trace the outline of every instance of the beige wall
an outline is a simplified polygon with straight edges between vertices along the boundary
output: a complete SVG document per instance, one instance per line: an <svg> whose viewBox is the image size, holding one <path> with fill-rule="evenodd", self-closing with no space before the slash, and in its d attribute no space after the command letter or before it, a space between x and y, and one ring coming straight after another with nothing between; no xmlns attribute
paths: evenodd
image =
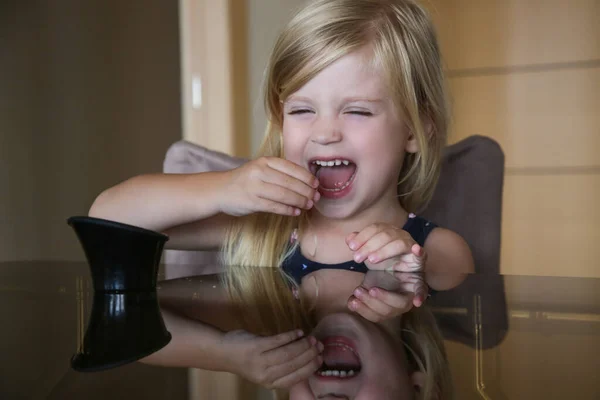
<svg viewBox="0 0 600 400"><path fill-rule="evenodd" d="M475 134L487 135L498 141L506 153L506 173L504 197L501 272L509 274L599 276L600 241L600 212L597 206L600 202L600 26L600 3L596 0L439 0L431 0L448 69L455 119L450 142Z"/></svg>
<svg viewBox="0 0 600 400"><path fill-rule="evenodd" d="M161 170L163 155L169 144L181 138L179 95L178 2L154 0L146 1L83 1L73 0L52 2L38 1L3 1L0 8L0 128L0 260L35 259L70 259L83 257L76 239L65 220L72 215L86 213L94 198L101 190L135 174Z"/></svg>
<svg viewBox="0 0 600 400"><path fill-rule="evenodd" d="M249 95L251 130L251 143L252 155L256 152L261 142L266 126L266 120L263 102L262 86L263 82L263 75L273 46L280 31L296 9L306 2L305 0L248 0L248 21L249 75Z"/></svg>

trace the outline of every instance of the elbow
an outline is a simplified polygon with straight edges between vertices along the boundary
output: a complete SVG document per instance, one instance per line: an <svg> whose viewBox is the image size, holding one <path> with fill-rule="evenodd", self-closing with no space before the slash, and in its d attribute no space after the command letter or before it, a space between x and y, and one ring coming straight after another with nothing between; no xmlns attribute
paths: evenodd
<svg viewBox="0 0 600 400"><path fill-rule="evenodd" d="M110 199L110 189L107 189L98 195L92 204L88 212L88 216L90 217L106 219L111 219L111 217L109 209L108 204L110 204L109 197Z"/></svg>

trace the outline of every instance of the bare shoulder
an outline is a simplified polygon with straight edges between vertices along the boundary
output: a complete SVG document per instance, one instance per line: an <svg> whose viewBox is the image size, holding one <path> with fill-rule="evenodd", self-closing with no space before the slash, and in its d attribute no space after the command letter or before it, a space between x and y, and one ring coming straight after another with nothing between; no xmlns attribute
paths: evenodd
<svg viewBox="0 0 600 400"><path fill-rule="evenodd" d="M429 248L438 249L460 255L471 257L470 249L467 243L463 238L463 237L451 230L439 227L432 230L428 236L426 241L425 246Z"/></svg>
<svg viewBox="0 0 600 400"><path fill-rule="evenodd" d="M428 254L428 269L443 272L452 272L467 273L474 272L474 263L471 251L466 241L458 234L450 230L443 228L435 228L428 236L425 244L425 248Z"/></svg>

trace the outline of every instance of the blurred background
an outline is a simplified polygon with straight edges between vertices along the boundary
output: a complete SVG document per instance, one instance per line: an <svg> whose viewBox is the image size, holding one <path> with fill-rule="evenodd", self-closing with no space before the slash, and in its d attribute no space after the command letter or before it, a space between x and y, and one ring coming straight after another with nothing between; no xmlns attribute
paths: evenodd
<svg viewBox="0 0 600 400"><path fill-rule="evenodd" d="M81 249L66 221L69 216L85 214L99 192L136 174L160 172L168 146L183 139L236 156L250 157L258 147L265 127L261 90L264 68L277 33L302 0L5 0L0 2L0 261L29 260L83 260ZM501 145L506 157L503 208L501 273L510 274L599 277L600 231L600 0L429 0L424 3L430 9L438 29L451 90L454 120L450 136L451 143L475 134L491 137ZM192 389L212 382L210 375L197 376L190 381ZM519 379L506 371L505 379Z"/></svg>

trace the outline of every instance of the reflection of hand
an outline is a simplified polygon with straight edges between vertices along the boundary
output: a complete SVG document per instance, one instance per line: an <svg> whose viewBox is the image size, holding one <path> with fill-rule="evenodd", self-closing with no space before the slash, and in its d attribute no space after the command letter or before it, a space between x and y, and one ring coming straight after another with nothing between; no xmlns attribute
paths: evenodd
<svg viewBox="0 0 600 400"><path fill-rule="evenodd" d="M227 363L230 367L227 371L235 373L254 383L270 388L288 388L299 382L307 379L322 365L322 358L319 354L323 351L323 345L313 337L302 338L301 331L292 331L268 337L261 337L242 330L227 332L222 341L226 354Z"/></svg>
<svg viewBox="0 0 600 400"><path fill-rule="evenodd" d="M379 322L396 317L409 311L413 306L419 307L423 304L428 292L428 288L424 280L423 274L413 273L403 273L399 272L391 273L376 271L369 271L366 275L362 285L356 288L353 294L348 301L348 308L371 322Z"/></svg>
<svg viewBox="0 0 600 400"><path fill-rule="evenodd" d="M426 258L425 250L417 244L408 232L395 226L384 223L376 223L368 226L359 232L354 232L346 237L346 243L354 253L354 261L358 263L364 262L369 269L385 270L390 269L395 271L414 272L421 271L424 269Z"/></svg>

